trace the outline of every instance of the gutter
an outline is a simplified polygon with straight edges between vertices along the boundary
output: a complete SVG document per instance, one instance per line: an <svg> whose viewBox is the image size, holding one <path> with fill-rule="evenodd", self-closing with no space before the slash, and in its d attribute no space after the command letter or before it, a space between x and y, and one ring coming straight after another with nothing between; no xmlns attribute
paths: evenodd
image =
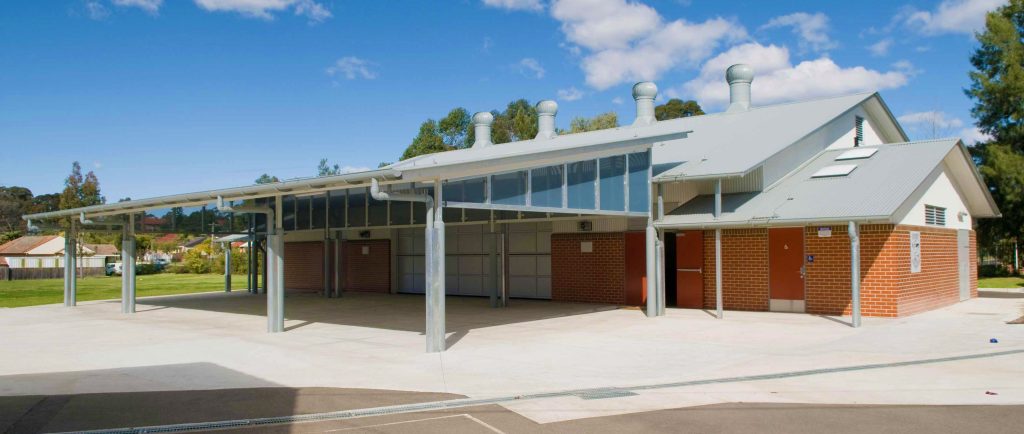
<svg viewBox="0 0 1024 434"><path fill-rule="evenodd" d="M852 221L862 224L893 224L890 216L885 215L881 216L839 217L832 217L823 219L819 218L787 219L764 218L733 221L721 221L711 222L674 224L662 221L654 223L655 227L661 229L701 229L734 228L769 227L775 226L819 224L828 225L845 225Z"/></svg>

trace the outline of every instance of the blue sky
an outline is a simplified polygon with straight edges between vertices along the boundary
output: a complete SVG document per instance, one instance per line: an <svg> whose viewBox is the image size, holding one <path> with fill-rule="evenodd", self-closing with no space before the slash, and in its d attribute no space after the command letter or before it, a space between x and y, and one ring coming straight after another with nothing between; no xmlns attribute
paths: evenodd
<svg viewBox="0 0 1024 434"><path fill-rule="evenodd" d="M969 55L976 45L971 34L1000 0L960 0L827 2L809 1L555 0L351 1L327 0L27 0L0 3L0 185L22 185L39 194L59 191L73 160L96 172L109 201L248 184L264 171L285 178L314 175L320 157L354 170L396 160L426 118L438 118L457 105L472 111L499 109L515 98L559 100L558 126L566 126L571 118L616 110L625 121L635 116L629 87L638 80L655 80L663 97L695 98L709 111L719 111L725 98L724 67L735 62L751 63L757 72L752 91L755 105L878 89L913 137L961 136L970 142L978 139L962 89L968 85Z"/></svg>

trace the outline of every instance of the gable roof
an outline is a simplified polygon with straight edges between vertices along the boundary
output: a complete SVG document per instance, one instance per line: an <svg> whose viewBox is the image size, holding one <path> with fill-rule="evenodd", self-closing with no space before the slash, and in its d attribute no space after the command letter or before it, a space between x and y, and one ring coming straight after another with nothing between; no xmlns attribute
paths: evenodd
<svg viewBox="0 0 1024 434"><path fill-rule="evenodd" d="M658 122L662 124L677 123L679 129L694 130L685 142L667 142L653 147L653 156L655 181L741 176L751 171L773 155L821 128L838 117L863 104L869 112L874 112L881 118L893 118L878 93L859 93L851 95L756 107L742 111L717 113ZM883 133L888 135L892 141L907 141L906 136L897 123L892 121L893 126Z"/></svg>
<svg viewBox="0 0 1024 434"><path fill-rule="evenodd" d="M671 211L656 225L673 227L696 226L720 226L744 224L764 224L841 221L847 220L889 222L899 210L944 162L957 170L963 170L963 162L969 158L961 142L956 138L863 147L859 149L873 148L879 151L870 158L841 162L858 166L846 176L818 178L812 176L820 169L837 164L835 158L850 148L826 150L763 192L728 194L723 195L723 213L717 220L713 215L713 195L701 195ZM998 210L980 178L968 178L962 173L957 180L964 189L972 215L983 217L998 217Z"/></svg>
<svg viewBox="0 0 1024 434"><path fill-rule="evenodd" d="M17 255L28 254L31 250L59 237L56 235L47 235L43 236L24 236L10 241L0 246L0 254Z"/></svg>
<svg viewBox="0 0 1024 434"><path fill-rule="evenodd" d="M94 255L101 256L115 256L119 254L118 249L112 244L83 244L84 247L92 251Z"/></svg>

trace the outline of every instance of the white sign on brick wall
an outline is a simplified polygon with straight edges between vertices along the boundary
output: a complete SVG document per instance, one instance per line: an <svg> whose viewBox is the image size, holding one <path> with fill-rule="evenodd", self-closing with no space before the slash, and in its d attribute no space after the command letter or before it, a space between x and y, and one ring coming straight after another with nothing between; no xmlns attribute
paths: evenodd
<svg viewBox="0 0 1024 434"><path fill-rule="evenodd" d="M910 263L911 273L917 273L921 272L921 233L918 231L910 231Z"/></svg>
<svg viewBox="0 0 1024 434"><path fill-rule="evenodd" d="M581 252L584 253L592 253L593 251L593 243L590 241L584 241L580 243L581 248Z"/></svg>

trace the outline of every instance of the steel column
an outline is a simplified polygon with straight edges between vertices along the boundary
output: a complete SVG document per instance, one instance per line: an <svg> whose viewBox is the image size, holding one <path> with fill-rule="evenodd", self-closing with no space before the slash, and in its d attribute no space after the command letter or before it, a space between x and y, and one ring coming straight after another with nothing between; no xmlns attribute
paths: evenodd
<svg viewBox="0 0 1024 434"><path fill-rule="evenodd" d="M74 306L71 302L71 281L74 270L72 266L72 241L70 231L65 231L64 256L64 306L67 307Z"/></svg>
<svg viewBox="0 0 1024 434"><path fill-rule="evenodd" d="M336 232L334 242L334 271L333 275L334 279L334 293L335 297L342 297L342 292L341 278L342 276L342 251L343 253L342 244L343 240L340 232Z"/></svg>
<svg viewBox="0 0 1024 434"><path fill-rule="evenodd" d="M722 282L722 254L721 233L721 229L715 229L715 265L716 309L716 317L719 319L723 318L723 305Z"/></svg>
<svg viewBox="0 0 1024 434"><path fill-rule="evenodd" d="M230 242L226 242L221 244L225 254L225 272L224 276L225 282L225 292L231 292L232 288L231 273L231 264L232 248Z"/></svg>
<svg viewBox="0 0 1024 434"><path fill-rule="evenodd" d="M433 245L426 247L432 250L432 273L430 285L427 291L428 317L431 322L428 326L427 339L427 352L443 352L445 348L445 293L446 289L445 282L445 228L443 218L443 200L442 195L443 187L440 180L435 180L434 185L435 198L434 203Z"/></svg>
<svg viewBox="0 0 1024 434"><path fill-rule="evenodd" d="M66 306L76 306L77 302L77 284L78 262L78 251L77 230L75 222L71 221L71 270L69 284L69 297Z"/></svg>
<svg viewBox="0 0 1024 434"><path fill-rule="evenodd" d="M861 326L861 308L860 285L860 247L858 227L856 223L852 221L848 225L848 230L850 239L851 257L851 275L852 309L852 317L851 324L854 328Z"/></svg>
<svg viewBox="0 0 1024 434"><path fill-rule="evenodd" d="M330 271L331 267L330 264L330 245L331 241L327 232L325 235L322 244L323 255L322 266L322 273L323 279L322 283L323 287L323 296L329 298L331 297L331 284Z"/></svg>
<svg viewBox="0 0 1024 434"><path fill-rule="evenodd" d="M656 247L657 237L656 231L653 225L653 218L649 218L645 233L645 254L646 276L647 295L646 306L646 316L652 317L658 316L658 312L660 304L656 284L656 276L658 267L656 263L657 245Z"/></svg>

